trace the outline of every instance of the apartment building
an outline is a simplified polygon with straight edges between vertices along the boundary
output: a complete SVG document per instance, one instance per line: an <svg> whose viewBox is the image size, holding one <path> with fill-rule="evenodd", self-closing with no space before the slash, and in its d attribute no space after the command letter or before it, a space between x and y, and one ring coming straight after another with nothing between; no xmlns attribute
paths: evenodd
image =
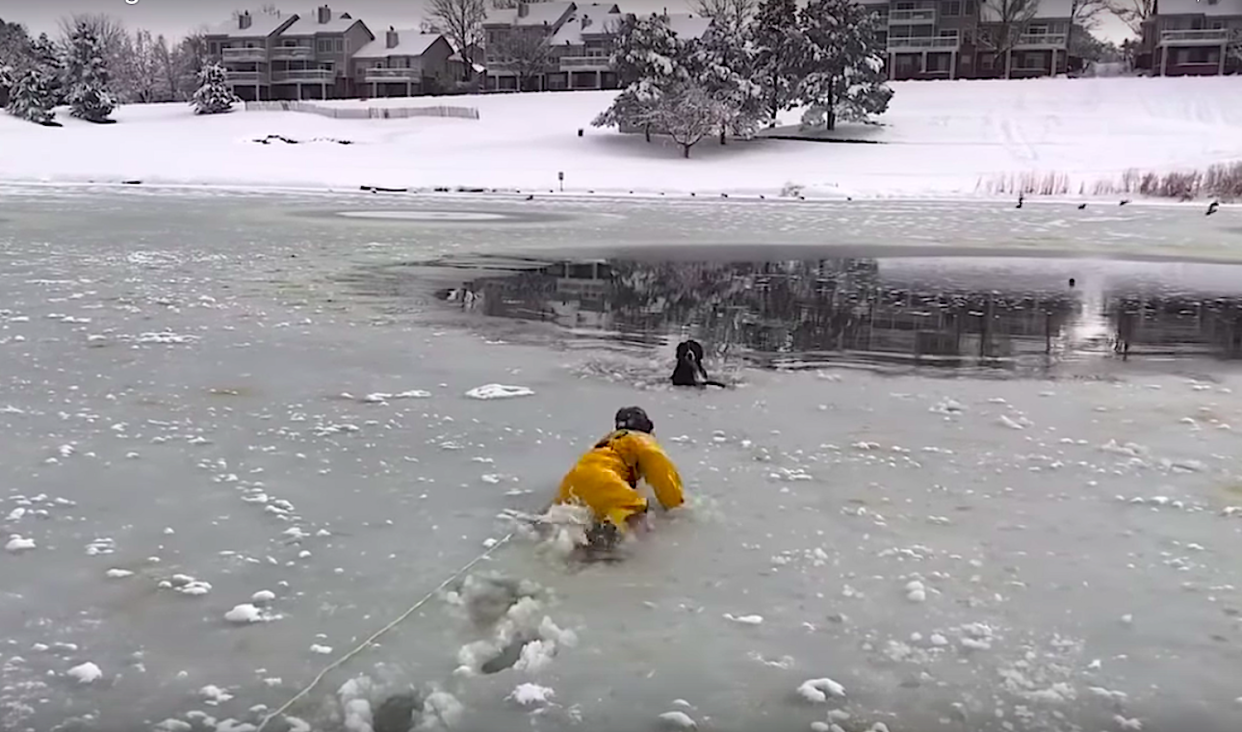
<svg viewBox="0 0 1242 732"><path fill-rule="evenodd" d="M1033 12L1014 13L1011 0L861 0L880 16L882 30L879 39L887 49L886 67L892 80L921 80L971 78L1026 78L1066 73L1069 63L1069 41L1073 0L1041 0Z"/></svg>
<svg viewBox="0 0 1242 732"><path fill-rule="evenodd" d="M484 87L489 91L518 91L521 84L521 91L617 89L620 84L610 62L612 38L625 14L619 5L608 3L543 2L521 2L516 8L491 10L483 24L486 74ZM548 44L541 70L519 69L507 49L528 43L530 35ZM667 14L670 26L680 39L700 39L710 27L710 19L692 14ZM528 34L528 38L515 44L516 34Z"/></svg>
<svg viewBox="0 0 1242 732"><path fill-rule="evenodd" d="M384 35L358 50L351 59L353 79L356 86L363 94L371 97L390 96L409 96L440 93L462 76L462 62L450 43L441 34L425 34L416 29L396 29L390 26Z"/></svg>
<svg viewBox="0 0 1242 732"><path fill-rule="evenodd" d="M1139 66L1161 76L1220 75L1242 72L1242 0L1156 0L1153 14L1144 22L1141 30Z"/></svg>

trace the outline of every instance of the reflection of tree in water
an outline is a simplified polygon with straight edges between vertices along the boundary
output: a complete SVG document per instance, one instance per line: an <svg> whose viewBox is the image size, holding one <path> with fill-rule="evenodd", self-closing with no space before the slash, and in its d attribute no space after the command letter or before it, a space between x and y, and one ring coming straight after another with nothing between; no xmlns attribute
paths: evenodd
<svg viewBox="0 0 1242 732"><path fill-rule="evenodd" d="M1234 357L1242 356L1242 314L1236 301L1134 294L1136 289L1103 293L1102 311L1083 312L1080 292L1056 286L1015 291L992 291L987 280L940 286L881 279L879 261L870 259L828 259L766 262L559 262L529 272L477 280L475 286L485 291L484 308L489 315L551 321L575 327L597 327L632 335L690 334L720 356L736 345L756 356L847 351L918 358L933 357L955 363L1058 354L1068 348L1106 348L1109 340L1118 352L1164 353L1208 350ZM1101 329L1081 328L1083 316L1098 319ZM1079 330L1099 334L1084 341L1071 334Z"/></svg>

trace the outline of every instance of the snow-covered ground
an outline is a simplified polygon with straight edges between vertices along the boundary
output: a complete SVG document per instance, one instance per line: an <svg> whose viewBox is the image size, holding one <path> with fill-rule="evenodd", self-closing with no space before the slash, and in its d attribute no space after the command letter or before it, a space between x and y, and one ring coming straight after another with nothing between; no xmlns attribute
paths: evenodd
<svg viewBox="0 0 1242 732"><path fill-rule="evenodd" d="M513 188L545 191L558 188L557 173L564 172L566 191L774 195L795 186L811 197L975 195L980 184L1007 175L1065 173L1074 195L1084 183L1089 194L1097 181L1117 178L1126 170L1200 169L1242 158L1242 79L1223 78L1127 78L897 83L891 111L880 119L884 127L843 127L837 136L887 143L863 145L767 140L721 146L706 140L687 162L672 145L590 127L592 118L608 106L612 92L588 92L326 102L338 106L468 105L479 108L481 119L340 120L293 112L238 112L224 116L194 118L185 104L135 105L116 111L117 125L96 126L61 115L62 129L41 128L0 114L0 180L226 183L259 185ZM356 143L257 144L252 140L272 134L305 141L317 138L347 139Z"/></svg>
<svg viewBox="0 0 1242 732"><path fill-rule="evenodd" d="M636 243L655 225L676 243L738 243L762 231L789 244L819 240L825 222L861 214L810 206L791 221L782 207L710 205L537 208L497 204L474 209L514 216L510 222L370 222L304 213L358 207L367 198L157 197L132 194L11 196L0 199L0 431L0 520L8 550L0 556L0 726L41 730L75 717L82 729L249 730L339 658L513 528L495 517L504 509L538 510L563 472L624 404L644 404L688 482L690 507L658 524L627 562L573 571L522 537L503 547L320 685L265 729L391 729L382 700L412 686L419 697L400 715L429 729L652 729L694 722L708 730L927 730L1236 730L1241 712L1242 572L1236 560L1242 528L1237 428L1242 425L1238 373L1205 362L1157 376L1118 370L1115 381L982 381L878 376L862 372L741 372L745 384L727 392L637 390L611 372L661 374L667 363L642 356L517 345L422 324L429 306L392 291L386 309L355 298L359 266L445 253L532 245ZM1081 235L1097 243L1105 230L1145 237L1159 209ZM474 672L514 637L530 642L495 675ZM477 400L466 392L495 383L529 388L522 398ZM1048 209L1028 214L1046 223L1077 212Z"/></svg>

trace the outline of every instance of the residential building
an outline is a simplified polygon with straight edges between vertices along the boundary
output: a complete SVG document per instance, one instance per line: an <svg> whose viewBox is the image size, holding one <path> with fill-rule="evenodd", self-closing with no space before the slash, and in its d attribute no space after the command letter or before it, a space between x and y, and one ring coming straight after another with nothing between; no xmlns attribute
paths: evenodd
<svg viewBox="0 0 1242 732"><path fill-rule="evenodd" d="M551 39L571 17L576 7L573 2L552 1L548 2L519 2L516 7L503 9L491 8L483 22L484 46L484 64L486 71L485 88L492 91L516 91L543 90L547 88L547 74L551 67L524 80L519 79L523 72L509 50L542 39L550 43ZM525 34L528 38L518 38L519 34Z"/></svg>
<svg viewBox="0 0 1242 732"><path fill-rule="evenodd" d="M1242 68L1238 51L1242 41L1242 0L1156 0L1153 14L1142 25L1139 66L1161 76L1216 75L1238 73Z"/></svg>
<svg viewBox="0 0 1242 732"><path fill-rule="evenodd" d="M517 91L521 83L524 91L617 89L620 84L610 62L612 38L625 14L619 6L611 3L522 2L516 8L491 10L484 22L485 46L486 89L490 91ZM508 49L526 46L525 39L517 40L521 33L531 34L544 39L547 46L547 57L539 71L521 67L526 64L517 63ZM692 14L666 14L672 31L681 39L699 39L706 33L710 25L710 19ZM524 75L528 78L521 82L518 77Z"/></svg>
<svg viewBox="0 0 1242 732"><path fill-rule="evenodd" d="M295 14L284 15L262 13L254 15L247 11L236 15L232 20L209 29L204 34L209 56L219 60L226 67L228 81L234 92L243 99L252 100L271 99L271 50L279 33L294 23L299 17Z"/></svg>
<svg viewBox="0 0 1242 732"><path fill-rule="evenodd" d="M230 86L244 100L343 98L356 96L358 91L349 61L355 52L375 40L374 36L362 21L344 13L336 13L326 4L306 14L258 13L242 12L229 22L211 29L205 35L209 54L222 62L226 69Z"/></svg>
<svg viewBox="0 0 1242 732"><path fill-rule="evenodd" d="M914 80L976 78L1025 78L1066 73L1069 61L1069 38L1073 0L1041 0L1033 13L1014 17L1000 11L1012 5L1008 0L862 0L880 16L882 30L880 38L887 50L886 69L893 80Z"/></svg>
<svg viewBox="0 0 1242 732"><path fill-rule="evenodd" d="M440 34L425 34L416 29L396 29L390 26L383 36L362 47L351 58L353 80L359 91L368 96L408 96L439 93L448 88L461 76L461 61L450 43Z"/></svg>
<svg viewBox="0 0 1242 732"><path fill-rule="evenodd" d="M278 41L272 51L272 84L288 95L277 98L345 98L357 96L358 89L350 68L350 59L356 52L375 40L375 36L360 19L355 19L348 13L336 13L327 5L322 5L310 13L299 15L296 21L278 34Z"/></svg>

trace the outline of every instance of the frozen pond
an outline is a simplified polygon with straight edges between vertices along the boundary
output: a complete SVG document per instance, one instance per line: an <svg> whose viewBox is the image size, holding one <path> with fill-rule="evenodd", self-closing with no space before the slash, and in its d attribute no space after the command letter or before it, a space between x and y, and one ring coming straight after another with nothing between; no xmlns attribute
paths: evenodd
<svg viewBox="0 0 1242 732"><path fill-rule="evenodd" d="M438 595L264 729L530 729L658 729L678 710L709 730L872 730L1181 730L1236 732L1242 715L1242 520L1237 429L1242 429L1230 269L1174 264L1112 266L1064 259L1081 253L1225 260L1241 245L1237 215L1178 208L971 205L538 201L80 190L0 196L0 520L9 550L0 555L0 723L6 729L251 730L320 672L509 532L502 509L540 510L564 471L606 429L617 406L643 404L688 483L689 509L667 517L622 564L571 568L523 537L500 547L455 595ZM785 299L722 291L718 303L739 317L711 321L694 298L669 305L668 288L649 286L631 309L581 307L591 287L552 300L580 305L523 323L548 297L522 299L511 312L462 311L439 300L445 287L506 276L490 259L463 276L464 254L539 254L538 267L587 257L661 267L661 258L616 254L650 244L677 245L681 273L705 262L761 262L754 245L789 245L781 260L824 263L797 273L834 282L835 308L797 312L854 314L861 302L889 316L890 330L852 320L791 335L778 327L805 296L778 266L764 274ZM684 332L733 348L708 367L740 382L735 390L687 393L664 388L670 336ZM986 261L864 259L878 246L992 254ZM385 697L412 687L422 707L396 727L380 710ZM980 292L1011 316L985 337L971 320ZM534 642L511 669L477 673L513 637ZM525 398L476 400L465 392L493 382L530 388ZM806 680L836 680L846 695L813 702L796 691ZM1127 361L1110 347L1124 312L1133 312ZM349 211L443 211L410 219L337 216ZM943 378L946 353L968 367L957 375L1017 374L1018 378ZM1062 257L1043 266L1006 257L1025 246ZM524 581L512 609L502 583L486 593L488 575ZM966 323L954 339L876 334L947 331L945 321ZM734 265L719 281L758 283ZM874 270L870 291L849 280Z"/></svg>

